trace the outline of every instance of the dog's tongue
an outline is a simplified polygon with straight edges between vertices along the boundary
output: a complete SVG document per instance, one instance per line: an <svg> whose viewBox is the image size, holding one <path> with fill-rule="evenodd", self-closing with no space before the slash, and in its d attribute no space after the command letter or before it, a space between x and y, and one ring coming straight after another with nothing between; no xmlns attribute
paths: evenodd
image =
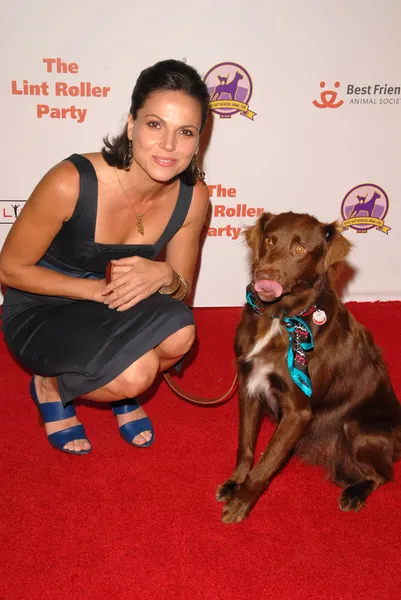
<svg viewBox="0 0 401 600"><path fill-rule="evenodd" d="M254 287L255 291L264 295L271 297L277 298L281 296L283 292L283 288L277 281L271 280L260 280L254 283Z"/></svg>

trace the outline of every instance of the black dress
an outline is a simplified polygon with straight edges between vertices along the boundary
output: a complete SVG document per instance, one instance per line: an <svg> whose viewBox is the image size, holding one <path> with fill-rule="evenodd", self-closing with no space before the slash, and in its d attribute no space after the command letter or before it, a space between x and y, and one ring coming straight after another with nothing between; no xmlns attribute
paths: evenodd
<svg viewBox="0 0 401 600"><path fill-rule="evenodd" d="M127 310L119 312L97 302L34 294L10 288L6 291L3 306L3 329L5 340L10 350L26 368L42 376L57 376L60 396L64 405L79 396L95 390L105 385L115 378L131 364L166 338L182 328L193 323L192 311L184 304L167 295L156 293ZM75 165L80 175L80 193L72 219L65 223L42 259L38 264L73 276L87 278L104 278L107 263L112 259L134 256L138 256L153 260L184 223L191 202L193 187L180 182L180 190L172 216L159 240L154 245L108 245L96 243L94 239L97 209L98 185L96 173L90 161L82 156L74 154L67 159Z"/></svg>

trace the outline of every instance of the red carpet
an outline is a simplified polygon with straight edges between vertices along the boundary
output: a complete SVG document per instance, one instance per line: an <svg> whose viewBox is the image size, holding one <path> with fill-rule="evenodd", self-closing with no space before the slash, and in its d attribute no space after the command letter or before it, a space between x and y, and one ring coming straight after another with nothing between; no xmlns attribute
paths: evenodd
<svg viewBox="0 0 401 600"><path fill-rule="evenodd" d="M396 481L383 487L370 498L367 507L359 513L341 513L337 507L338 491L319 469L306 466L294 458L276 478L247 521L233 527L220 522L221 507L214 499L216 486L231 474L235 459L237 431L236 396L226 405L213 408L195 407L174 396L163 381L155 388L147 409L156 429L156 444L145 450L131 448L119 438L111 410L82 404L76 409L86 428L95 450L88 456L74 457L55 451L47 444L43 430L38 428L36 411L28 396L29 377L14 362L0 340L1 371L2 455L2 527L0 600L132 599L151 600L238 600L253 599L286 600L323 600L398 599L401 587L401 463L396 466ZM187 370L182 382L195 393L217 395L229 385L233 374L232 341L240 309L195 309L199 341L196 359ZM401 328L401 302L348 304L353 313L373 331L377 344L383 348L398 395L401 399L401 363L398 332ZM262 430L261 451L273 429L267 421Z"/></svg>

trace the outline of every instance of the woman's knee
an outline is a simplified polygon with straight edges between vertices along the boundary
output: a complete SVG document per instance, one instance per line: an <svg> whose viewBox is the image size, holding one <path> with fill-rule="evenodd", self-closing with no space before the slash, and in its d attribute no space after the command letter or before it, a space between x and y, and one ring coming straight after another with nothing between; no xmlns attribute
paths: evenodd
<svg viewBox="0 0 401 600"><path fill-rule="evenodd" d="M157 352L164 357L172 357L172 358L184 356L189 351L193 344L195 339L195 325L189 325L179 330L164 340L156 349Z"/></svg>
<svg viewBox="0 0 401 600"><path fill-rule="evenodd" d="M114 393L122 398L126 398L133 397L147 390L152 384L158 372L160 363L158 356L154 351L150 351L132 364L115 379L109 384Z"/></svg>

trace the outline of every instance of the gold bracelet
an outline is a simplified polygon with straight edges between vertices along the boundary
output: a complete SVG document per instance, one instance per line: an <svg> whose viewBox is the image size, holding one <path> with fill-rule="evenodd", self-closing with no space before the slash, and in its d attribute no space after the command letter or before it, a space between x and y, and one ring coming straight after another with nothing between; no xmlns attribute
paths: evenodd
<svg viewBox="0 0 401 600"><path fill-rule="evenodd" d="M177 275L178 281L178 283L176 287L171 291L163 291L160 289L159 288L159 293L163 295L174 295L179 289L181 285L181 280L179 275L175 271L173 272Z"/></svg>
<svg viewBox="0 0 401 600"><path fill-rule="evenodd" d="M180 281L180 285L182 284L184 289L183 290L180 295L175 297L176 300L182 301L186 298L188 290L188 286L186 280L178 273L177 272L177 277L178 277Z"/></svg>

